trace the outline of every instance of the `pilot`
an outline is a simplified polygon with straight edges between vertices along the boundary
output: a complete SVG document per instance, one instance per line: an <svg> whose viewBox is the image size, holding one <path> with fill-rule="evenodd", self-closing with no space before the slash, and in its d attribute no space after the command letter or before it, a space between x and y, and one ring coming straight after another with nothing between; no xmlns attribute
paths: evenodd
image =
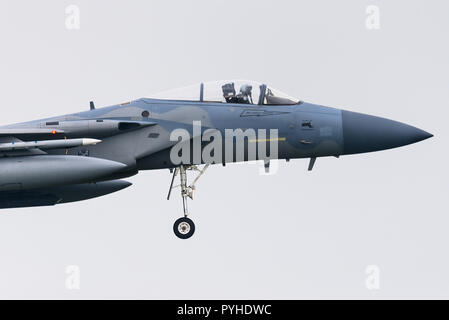
<svg viewBox="0 0 449 320"><path fill-rule="evenodd" d="M236 93L234 85L234 83L227 83L222 86L223 95L227 103L238 103L237 100Z"/></svg>
<svg viewBox="0 0 449 320"><path fill-rule="evenodd" d="M252 90L252 86L248 84L244 84L241 86L239 94L236 94L235 87L234 83L228 83L224 85L223 84L222 89L224 98L227 103L251 104L253 103L252 98L251 92Z"/></svg>
<svg viewBox="0 0 449 320"><path fill-rule="evenodd" d="M248 84L243 84L240 89L240 93L238 94L239 102L237 103L248 104L253 104L252 97L252 93L251 95L252 90L252 86Z"/></svg>

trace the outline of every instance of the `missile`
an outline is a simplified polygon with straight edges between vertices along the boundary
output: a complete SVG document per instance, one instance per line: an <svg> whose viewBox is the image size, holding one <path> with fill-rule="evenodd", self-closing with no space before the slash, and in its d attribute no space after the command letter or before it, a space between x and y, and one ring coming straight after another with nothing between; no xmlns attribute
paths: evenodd
<svg viewBox="0 0 449 320"><path fill-rule="evenodd" d="M69 148L75 147L82 146L94 145L101 142L101 140L89 138L80 138L76 139L64 139L52 140L30 141L25 141L4 143L0 143L0 151L5 151L18 150L38 148L44 150L50 149Z"/></svg>

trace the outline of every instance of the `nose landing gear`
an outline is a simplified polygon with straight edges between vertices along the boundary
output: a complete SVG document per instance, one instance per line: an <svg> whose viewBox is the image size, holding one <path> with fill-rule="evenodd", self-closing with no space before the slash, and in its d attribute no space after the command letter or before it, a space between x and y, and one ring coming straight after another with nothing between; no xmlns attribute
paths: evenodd
<svg viewBox="0 0 449 320"><path fill-rule="evenodd" d="M183 207L184 217L178 219L174 224L173 229L176 236L181 239L188 239L194 234L195 230L195 225L192 220L187 217L188 215L187 198L193 199L195 188L195 184L206 170L210 164L206 164L201 170L195 165L181 165L174 169L172 178L167 198L169 201L172 189L177 187L181 187L181 194L183 202ZM198 171L198 174L191 185L187 185L187 170ZM180 174L180 185L173 185L175 179L178 173Z"/></svg>

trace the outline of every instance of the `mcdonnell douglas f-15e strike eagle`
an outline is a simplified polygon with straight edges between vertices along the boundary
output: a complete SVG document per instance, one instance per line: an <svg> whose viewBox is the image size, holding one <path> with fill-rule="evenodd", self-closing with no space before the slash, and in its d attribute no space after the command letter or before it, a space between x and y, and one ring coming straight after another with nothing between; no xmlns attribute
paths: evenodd
<svg viewBox="0 0 449 320"><path fill-rule="evenodd" d="M310 158L309 167L311 171L317 157L346 155L394 148L417 142L432 137L430 133L402 123L378 117L308 103L286 95L264 84L251 81L236 80L207 82L112 106L97 109L91 101L89 110L77 113L0 127L0 208L46 206L94 198L126 188L132 184L121 179L132 176L141 170L147 170L168 168L173 173L167 199L175 185L175 178L179 176L184 216L176 221L173 228L176 235L183 239L191 238L195 230L194 222L188 218L187 199L192 198L196 182L210 164L263 160L267 169L272 159ZM187 181L187 173L190 169L198 174L190 185Z"/></svg>

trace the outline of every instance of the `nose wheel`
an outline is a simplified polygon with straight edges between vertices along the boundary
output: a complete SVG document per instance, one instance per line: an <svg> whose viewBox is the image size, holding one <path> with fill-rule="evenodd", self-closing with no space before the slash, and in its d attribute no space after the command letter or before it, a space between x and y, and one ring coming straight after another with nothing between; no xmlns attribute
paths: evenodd
<svg viewBox="0 0 449 320"><path fill-rule="evenodd" d="M173 188L180 187L181 189L181 194L183 202L183 207L184 217L178 219L174 224L173 229L176 236L181 239L188 239L194 234L195 230L195 225L191 219L187 217L188 215L188 211L187 202L188 198L193 199L195 188L195 184L208 167L210 165L207 164L201 169L194 165L180 165L179 167L175 168L173 174L167 198L168 201L170 198L171 192ZM199 172L191 185L187 185L187 170L191 170ZM173 185L175 179L178 173L180 174L180 185Z"/></svg>
<svg viewBox="0 0 449 320"><path fill-rule="evenodd" d="M178 238L183 239L187 239L189 238L194 234L195 230L195 225L192 220L186 217L182 217L175 221L173 228L175 234Z"/></svg>

